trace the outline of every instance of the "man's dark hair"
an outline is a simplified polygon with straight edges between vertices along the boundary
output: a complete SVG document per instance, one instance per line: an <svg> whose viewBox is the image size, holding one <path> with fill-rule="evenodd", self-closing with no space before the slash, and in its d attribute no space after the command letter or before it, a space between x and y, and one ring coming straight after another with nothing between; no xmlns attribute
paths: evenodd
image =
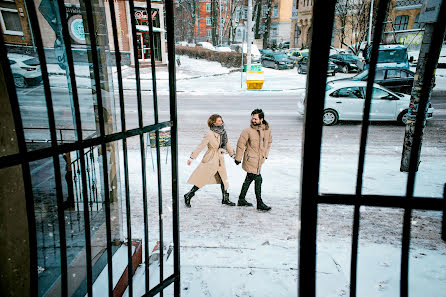
<svg viewBox="0 0 446 297"><path fill-rule="evenodd" d="M264 119L264 111L263 113L262 109L256 109L252 111L251 115L258 114L259 118L260 119Z"/></svg>
<svg viewBox="0 0 446 297"><path fill-rule="evenodd" d="M270 129L269 128L269 125L267 121L264 118L264 113L262 109L256 109L252 111L251 115L253 115L257 114L259 117L259 119L263 119L263 123L265 126L266 130Z"/></svg>

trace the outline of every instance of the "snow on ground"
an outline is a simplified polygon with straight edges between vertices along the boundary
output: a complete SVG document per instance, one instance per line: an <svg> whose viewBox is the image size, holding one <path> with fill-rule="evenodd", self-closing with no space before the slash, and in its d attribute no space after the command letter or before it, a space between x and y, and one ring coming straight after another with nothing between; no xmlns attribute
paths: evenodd
<svg viewBox="0 0 446 297"><path fill-rule="evenodd" d="M272 211L267 213L260 212L253 208L229 207L221 204L221 193L218 185L209 185L199 190L191 202L192 208L185 208L182 196L192 186L185 183L198 164L195 160L190 167L185 165L192 147L182 147L179 157L180 219L182 296L297 296L299 215L300 169L300 159L297 152L288 152L273 147L269 158L262 169L264 202L272 207ZM399 289L400 252L402 211L389 209L363 208L361 212L361 226L358 277L358 296L397 296ZM318 297L348 296L351 230L353 207L321 206L319 210L317 285ZM412 242L410 258L410 286L411 296L446 296L446 244L440 240L440 235L426 244L422 240L427 228L441 228L437 225L432 226L431 219L435 218L436 225L441 219L440 213L431 212L414 212L412 223ZM354 193L354 189L357 154L342 147L323 148L320 188L322 192ZM371 152L366 161L364 193L404 195L407 174L399 172L399 151L384 158ZM439 197L442 193L444 178L444 152L431 152L423 160L418 176L430 177L429 183L417 180L416 194ZM132 232L134 238L143 238L140 171L140 152L130 150L129 155L129 168L132 203ZM152 168L152 160L150 149L147 153L147 166L149 191L149 235L151 249L158 238L158 213L157 193L151 185L156 184L156 168ZM173 241L171 236L170 171L170 159L164 147L161 152L164 199L163 208L163 220L166 244ZM226 155L226 164L230 186L230 199L235 202L246 173ZM144 282L135 280L135 291L144 290ZM170 276L172 262L168 259L164 277ZM246 199L255 203L254 193L252 185ZM141 267L137 277L143 279ZM385 151L393 148L380 148ZM157 284L156 276L152 281Z"/></svg>

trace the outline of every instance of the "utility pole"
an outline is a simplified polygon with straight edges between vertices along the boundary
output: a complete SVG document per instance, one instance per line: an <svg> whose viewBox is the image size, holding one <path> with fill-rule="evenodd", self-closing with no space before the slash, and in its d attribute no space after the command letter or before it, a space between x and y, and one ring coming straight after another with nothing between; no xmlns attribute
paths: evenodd
<svg viewBox="0 0 446 297"><path fill-rule="evenodd" d="M429 105L432 89L432 81L424 83L429 84L428 98L420 98L424 77L428 75L426 71L426 64L429 58L435 61L435 68L436 69L442 44L445 34L445 26L441 26L441 32L436 33L442 37L439 39L437 35L436 41L433 35L440 9L441 0L430 0L425 3L420 15L420 22L425 23L425 29L416 70L416 74L414 78L414 82L411 94L410 103L407 118L400 170L402 172L408 172L409 168L411 152L412 149L418 149L416 156L417 160L416 172L420 161L420 155L425 125L426 123L426 117L423 118L420 142L418 147L412 147L414 140L414 136L417 112L426 112ZM421 99L427 100L426 110L417 110ZM431 74L433 79L435 76L435 69Z"/></svg>
<svg viewBox="0 0 446 297"><path fill-rule="evenodd" d="M252 0L248 0L248 14L247 19L248 17L247 24L247 71L250 71L251 69L251 45L252 39L251 41L252 25Z"/></svg>

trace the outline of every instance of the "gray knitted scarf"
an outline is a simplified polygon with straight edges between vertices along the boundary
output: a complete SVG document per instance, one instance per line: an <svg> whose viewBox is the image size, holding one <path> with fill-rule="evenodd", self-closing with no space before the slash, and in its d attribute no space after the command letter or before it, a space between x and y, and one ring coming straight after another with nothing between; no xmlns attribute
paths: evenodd
<svg viewBox="0 0 446 297"><path fill-rule="evenodd" d="M223 123L222 125L218 125L212 124L210 128L210 130L220 135L220 144L219 148L221 148L226 149L227 139L227 134L226 132Z"/></svg>

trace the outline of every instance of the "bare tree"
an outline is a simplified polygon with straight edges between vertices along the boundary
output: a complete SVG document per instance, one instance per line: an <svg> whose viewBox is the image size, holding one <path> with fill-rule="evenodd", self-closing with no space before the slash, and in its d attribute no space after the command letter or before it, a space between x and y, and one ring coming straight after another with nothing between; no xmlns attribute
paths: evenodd
<svg viewBox="0 0 446 297"><path fill-rule="evenodd" d="M177 29L181 32L177 32L183 37L186 38L189 42L193 41L196 42L196 23L198 11L199 9L198 4L199 0L178 0L177 15L182 17L175 17L175 26L178 23L180 29Z"/></svg>

